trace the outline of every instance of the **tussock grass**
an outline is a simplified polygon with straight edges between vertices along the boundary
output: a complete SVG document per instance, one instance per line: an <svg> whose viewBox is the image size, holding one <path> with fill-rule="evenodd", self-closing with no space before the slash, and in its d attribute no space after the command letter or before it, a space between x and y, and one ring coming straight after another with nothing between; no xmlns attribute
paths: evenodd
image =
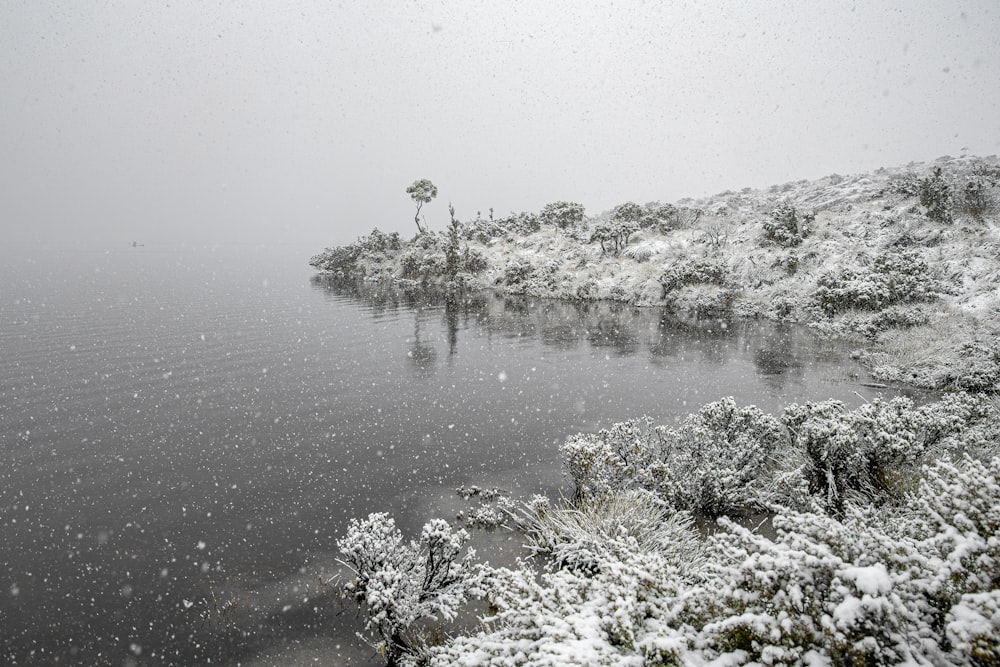
<svg viewBox="0 0 1000 667"><path fill-rule="evenodd" d="M575 564L590 551L614 550L616 544L629 543L631 548L660 554L683 570L692 571L704 564L705 545L696 532L693 519L690 514L673 510L653 493L640 490L629 490L586 497L573 505L550 508L526 517L525 525L528 548L536 553L550 555L558 564Z"/></svg>

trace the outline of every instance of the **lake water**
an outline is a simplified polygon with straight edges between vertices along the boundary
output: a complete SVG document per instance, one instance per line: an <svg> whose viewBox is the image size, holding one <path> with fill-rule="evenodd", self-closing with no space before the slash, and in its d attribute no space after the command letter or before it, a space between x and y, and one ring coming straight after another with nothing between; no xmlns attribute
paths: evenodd
<svg viewBox="0 0 1000 667"><path fill-rule="evenodd" d="M572 304L480 294L449 303L434 295L373 290L344 290L315 277L306 260L317 248L136 248L97 252L6 253L0 274L0 663L14 665L379 664L354 636L360 622L319 584L336 569L336 542L350 518L388 510L411 535L431 516L453 517L464 506L453 490L460 485L499 486L521 496L539 492L556 497L562 483L557 446L566 436L644 414L670 424L709 401L730 395L773 412L788 402L837 397L853 406L875 394L857 383L860 371L841 348L794 327L770 323L675 320L657 311L602 304Z"/></svg>

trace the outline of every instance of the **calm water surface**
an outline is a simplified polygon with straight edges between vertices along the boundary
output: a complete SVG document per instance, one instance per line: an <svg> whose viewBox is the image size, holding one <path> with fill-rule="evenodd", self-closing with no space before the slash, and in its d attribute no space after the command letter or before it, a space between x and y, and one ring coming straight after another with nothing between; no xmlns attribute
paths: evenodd
<svg viewBox="0 0 1000 667"><path fill-rule="evenodd" d="M453 517L463 506L453 490L460 485L499 486L517 494L560 492L558 445L568 435L644 414L667 424L724 395L774 411L789 402L837 397L854 406L874 392L857 384L858 370L841 349L800 329L769 323L675 320L659 312L602 304L579 305L479 294L451 303L429 294L343 289L315 277L305 261L316 248L139 248L97 252L6 252L0 275L0 661L13 665L379 664L353 636L359 621L319 584L337 570L335 541L351 517L386 510L413 533L430 516Z"/></svg>

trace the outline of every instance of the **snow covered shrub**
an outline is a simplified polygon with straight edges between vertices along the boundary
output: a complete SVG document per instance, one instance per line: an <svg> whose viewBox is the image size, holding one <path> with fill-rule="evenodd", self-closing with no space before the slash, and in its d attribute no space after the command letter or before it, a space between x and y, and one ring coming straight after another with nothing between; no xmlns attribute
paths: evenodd
<svg viewBox="0 0 1000 667"><path fill-rule="evenodd" d="M487 244L493 239L506 236L510 234L522 236L541 230L541 221L538 215L528 212L521 212L502 218L493 219L492 208L490 218L486 219L479 217L463 226L463 231L465 238Z"/></svg>
<svg viewBox="0 0 1000 667"><path fill-rule="evenodd" d="M958 603L957 596L1000 589L1000 457L983 464L966 456L957 464L938 460L925 476L913 501L923 525L921 531L930 536L924 542L930 552L941 559L934 567L936 581L942 588L932 586L931 590L947 590L955 596L953 603Z"/></svg>
<svg viewBox="0 0 1000 667"><path fill-rule="evenodd" d="M573 499L578 502L587 496L600 495L631 488L638 488L656 491L662 489L666 473L662 440L651 419L643 418L614 424L608 429L602 429L596 434L579 434L568 437L560 449L565 467L574 485Z"/></svg>
<svg viewBox="0 0 1000 667"><path fill-rule="evenodd" d="M996 214L1000 208L1000 193L997 188L1000 183L1000 168L981 164L977 164L970 172L965 183L960 189L956 203L956 208L959 212L964 213L977 220L982 220L987 216Z"/></svg>
<svg viewBox="0 0 1000 667"><path fill-rule="evenodd" d="M679 260L667 268L661 275L658 280L663 289L663 299L671 293L683 287L696 284L710 284L724 286L728 284L730 272L725 262L715 258L692 258L686 257Z"/></svg>
<svg viewBox="0 0 1000 667"><path fill-rule="evenodd" d="M398 232L393 232L389 234L384 233L376 228L367 236L359 238L355 243L363 253L391 253L399 251L402 247L402 242Z"/></svg>
<svg viewBox="0 0 1000 667"><path fill-rule="evenodd" d="M990 664L996 651L997 591L1000 586L1000 458L983 465L966 457L960 465L941 462L925 470L918 492L905 496L903 505L890 511L847 505L842 519L813 513L787 511L773 520L776 536L771 539L721 519L722 531L711 537L710 564L702 584L683 593L677 619L697 635L692 644L704 650L703 660L722 659L727 664L796 664L887 665L910 664Z"/></svg>
<svg viewBox="0 0 1000 667"><path fill-rule="evenodd" d="M971 664L977 667L994 666L1000 664L1000 590L993 590L985 593L963 595L958 603L949 610L947 621L947 637L956 651L969 658Z"/></svg>
<svg viewBox="0 0 1000 667"><path fill-rule="evenodd" d="M731 312L736 293L733 289L711 285L696 285L683 288L669 297L664 305L674 311L693 315L697 317L710 317L723 315Z"/></svg>
<svg viewBox="0 0 1000 667"><path fill-rule="evenodd" d="M676 209L676 228L690 228L695 226L704 214L703 209L695 207L681 206Z"/></svg>
<svg viewBox="0 0 1000 667"><path fill-rule="evenodd" d="M854 411L847 411L843 402L832 400L817 403L793 404L785 408L783 420L793 435L794 445L804 451L809 463L806 473L810 492L820 497L827 509L842 510L847 494L854 492L872 492L883 490L886 485L884 477L904 463L913 465L922 453L908 416L914 406L908 399L898 398L887 403L877 400Z"/></svg>
<svg viewBox="0 0 1000 667"><path fill-rule="evenodd" d="M643 551L630 537L613 537L596 545L594 568L586 574L567 568L538 573L524 565L516 569L497 568L486 582L486 599L493 612L483 619L478 632L430 649L428 664L435 667L474 665L481 667L547 666L616 667L623 665L682 665L688 639L669 626L669 603L681 588L681 578L673 564L657 551Z"/></svg>
<svg viewBox="0 0 1000 667"><path fill-rule="evenodd" d="M538 216L540 224L554 226L560 228L565 228L581 224L584 218L585 210L583 205L575 202L557 201L545 205Z"/></svg>
<svg viewBox="0 0 1000 667"><path fill-rule="evenodd" d="M828 509L838 510L852 493L901 495L915 475L917 465L929 454L940 455L946 451L982 446L982 426L991 423L991 404L983 398L961 394L943 396L941 401L917 407L909 398L897 397L887 402L877 399L849 412L840 401L787 405L782 419L792 435L793 445L803 451L809 463L806 473L810 491L819 497ZM986 437L992 437L992 433L985 431Z"/></svg>
<svg viewBox="0 0 1000 667"><path fill-rule="evenodd" d="M801 244L803 239L811 233L811 226L815 219L815 214L811 213L800 214L793 205L787 202L780 202L771 212L769 218L764 221L763 225L765 242L783 247L793 247Z"/></svg>
<svg viewBox="0 0 1000 667"><path fill-rule="evenodd" d="M435 277L445 275L447 262L445 252L427 251L417 247L410 247L400 257L400 277L415 280L425 280Z"/></svg>
<svg viewBox="0 0 1000 667"><path fill-rule="evenodd" d="M644 212L639 221L639 225L641 229L649 229L663 233L676 229L679 225L680 220L678 209L669 203L665 204L658 202L650 202L644 205Z"/></svg>
<svg viewBox="0 0 1000 667"><path fill-rule="evenodd" d="M693 527L693 521L689 514L675 511L653 492L634 489L582 498L571 506L547 507L533 513L525 513L529 517L524 526L530 548L537 553L548 554L555 568L568 568L583 573L593 573L599 566L603 556L624 538L629 538L629 547L646 552L658 552L681 568L690 571L695 569L703 562L703 545Z"/></svg>
<svg viewBox="0 0 1000 667"><path fill-rule="evenodd" d="M738 407L731 396L708 404L686 419L677 430L660 427L657 431L662 443L664 495L674 508L691 510L706 516L718 516L758 509L768 503L771 475L776 466L776 455L787 445L787 435L780 421L755 406Z"/></svg>
<svg viewBox="0 0 1000 667"><path fill-rule="evenodd" d="M519 212L498 220L499 226L507 232L519 235L527 235L540 230L541 224L538 215L528 212Z"/></svg>
<svg viewBox="0 0 1000 667"><path fill-rule="evenodd" d="M535 274L536 269L529 261L521 259L517 259L508 262L504 269L501 280L504 285L511 286L517 285L530 279Z"/></svg>
<svg viewBox="0 0 1000 667"><path fill-rule="evenodd" d="M780 421L752 406L738 408L730 397L706 405L685 420L679 428L654 427L648 418L620 423L594 434L580 434L568 438L561 450L567 470L574 484L574 498L578 500L628 489L643 489L657 493L675 508L713 516L756 509L765 503L776 453L788 440Z"/></svg>
<svg viewBox="0 0 1000 667"><path fill-rule="evenodd" d="M921 179L913 173L904 173L904 174L890 178L884 192L879 195L889 194L893 194L905 197L915 197L919 196Z"/></svg>
<svg viewBox="0 0 1000 667"><path fill-rule="evenodd" d="M463 558L459 554L470 536L463 530L453 531L445 521L438 519L425 523L419 541L405 542L393 519L384 513L372 513L365 520L351 519L346 536L336 542L345 563L355 575L344 587L344 592L354 598L363 609L366 629L374 638L371 642L385 658L388 665L403 664L416 650L411 628L418 621L425 619L451 621L470 595L480 590L485 571L474 563L475 553L470 548Z"/></svg>
<svg viewBox="0 0 1000 667"><path fill-rule="evenodd" d="M929 314L920 307L912 306L893 305L868 316L865 320L852 328L867 336L873 338L882 332L892 328L905 328L926 325L930 320Z"/></svg>
<svg viewBox="0 0 1000 667"><path fill-rule="evenodd" d="M995 339L991 341L973 340L964 342L959 346L958 355L959 364L948 380L948 385L954 388L965 391L1000 392L1000 341Z"/></svg>
<svg viewBox="0 0 1000 667"><path fill-rule="evenodd" d="M460 257L460 270L473 275L481 272L488 268L488 263L486 257L478 250L470 248L467 244Z"/></svg>
<svg viewBox="0 0 1000 667"><path fill-rule="evenodd" d="M943 175L941 167L935 167L930 175L920 180L918 188L918 195L920 203L925 209L927 218L945 224L951 224L954 220L954 198L951 187Z"/></svg>
<svg viewBox="0 0 1000 667"><path fill-rule="evenodd" d="M776 534L774 541L725 520L719 520L724 530L712 537L713 564L705 584L685 596L686 608L681 616L687 623L702 627L698 644L711 656L725 657L725 664L805 665L810 664L864 665L896 665L911 658L905 631L914 619L895 588L893 578L879 559L884 553L885 537L869 527L862 516L844 523L823 515L791 513L774 518Z"/></svg>
<svg viewBox="0 0 1000 667"><path fill-rule="evenodd" d="M634 202L627 202L614 208L611 215L611 220L615 222L620 222L635 223L637 229L641 227L641 222L646 215L646 211L644 207Z"/></svg>
<svg viewBox="0 0 1000 667"><path fill-rule="evenodd" d="M921 614L921 619L944 649L952 642L952 649L971 657L978 648L985 648L975 638L985 627L974 618L979 615L993 623L1000 619L988 611L996 602L995 592L1000 588L1000 458L994 458L986 464L965 456L958 464L939 461L926 470L918 492L911 497L912 515L901 541L913 544L905 576L908 580L909 606Z"/></svg>
<svg viewBox="0 0 1000 667"><path fill-rule="evenodd" d="M322 252L310 258L309 264L321 271L337 274L343 277L349 277L355 269L357 260L361 255L360 248L353 244L326 249Z"/></svg>
<svg viewBox="0 0 1000 667"><path fill-rule="evenodd" d="M321 253L311 258L310 265L324 272L335 273L346 278L358 275L363 276L365 271L359 264L359 260L366 259L374 261L382 261L401 250L402 242L398 233L385 234L376 228L369 235L360 237L353 243L343 246L326 249Z"/></svg>
<svg viewBox="0 0 1000 667"><path fill-rule="evenodd" d="M879 255L868 272L842 269L839 274L827 274L820 276L812 296L813 304L829 316L852 309L880 310L895 304L929 301L948 291L942 283L934 277L929 267L916 251L904 250L897 252L890 252Z"/></svg>
<svg viewBox="0 0 1000 667"><path fill-rule="evenodd" d="M599 289L597 283L593 279L589 279L577 286L572 298L582 301L592 301L598 299Z"/></svg>

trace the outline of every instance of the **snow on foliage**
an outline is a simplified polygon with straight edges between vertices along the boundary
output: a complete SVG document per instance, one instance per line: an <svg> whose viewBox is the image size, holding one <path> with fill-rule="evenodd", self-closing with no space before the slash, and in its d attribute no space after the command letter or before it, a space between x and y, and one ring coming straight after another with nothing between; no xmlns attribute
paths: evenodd
<svg viewBox="0 0 1000 667"><path fill-rule="evenodd" d="M570 437L562 447L563 457L577 497L629 488L640 488L660 493L676 509L692 510L710 516L756 509L763 505L769 471L774 465L774 454L784 442L786 435L779 421L753 406L738 408L731 397L707 405L686 419L679 428L654 427L648 418L616 424L595 434L580 434Z"/></svg>
<svg viewBox="0 0 1000 667"><path fill-rule="evenodd" d="M461 550L470 537L464 530L453 531L445 520L435 519L424 525L419 541L405 542L393 519L384 513L372 513L365 520L351 519L346 536L337 542L345 565L356 575L343 589L360 604L365 615L365 628L374 638L370 643L377 648L389 664L403 664L415 654L415 641L410 630L421 619L452 621L470 593L477 591L482 577L482 569L474 563L476 553L470 549L460 558Z"/></svg>
<svg viewBox="0 0 1000 667"><path fill-rule="evenodd" d="M1000 455L982 463L968 453L995 451L999 436L997 403L983 397L959 394L919 407L907 399L874 402L852 411L835 402L789 406L780 420L727 399L706 405L675 429L654 427L648 419L622 423L599 433L569 437L562 450L577 492L571 501L555 505L538 497L516 511L508 502L502 510L523 533L535 556L511 569L473 563L473 554L458 558L467 535L439 521L428 523L419 541L406 543L390 518L381 513L353 523L339 547L357 578L346 587L362 606L368 630L390 664L488 666L637 665L991 665L1000 657ZM489 609L475 629L432 646L415 646L413 625L425 618L452 619L469 597L483 598ZM724 516L706 539L681 507L730 516L767 505L772 508L771 531L753 531ZM795 487L804 497L774 491L780 486Z"/></svg>

